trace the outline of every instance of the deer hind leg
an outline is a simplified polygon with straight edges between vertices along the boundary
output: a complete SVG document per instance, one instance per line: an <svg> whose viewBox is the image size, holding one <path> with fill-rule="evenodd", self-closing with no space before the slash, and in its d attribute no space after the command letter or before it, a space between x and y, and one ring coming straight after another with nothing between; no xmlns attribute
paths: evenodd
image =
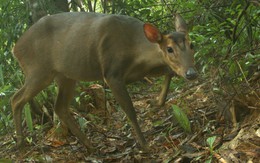
<svg viewBox="0 0 260 163"><path fill-rule="evenodd" d="M71 101L73 98L74 90L76 82L77 81L72 80L62 76L59 76L56 80L58 87L58 94L55 105L55 112L58 116L61 121L71 132L73 134L79 139L82 144L84 144L89 151L90 153L94 150L90 143L91 142L87 139L85 134L80 130L79 126L76 122L75 118L70 114L69 109L69 105Z"/></svg>
<svg viewBox="0 0 260 163"><path fill-rule="evenodd" d="M52 75L48 74L48 75L41 74L40 77L38 73L32 73L26 77L25 82L21 89L20 89L15 93L11 99L11 103L13 114L14 122L16 131L17 143L17 147L19 148L23 146L24 142L22 130L22 111L24 107L24 105L28 102L42 90L48 86L52 81L53 79ZM36 74L38 75L33 75Z"/></svg>

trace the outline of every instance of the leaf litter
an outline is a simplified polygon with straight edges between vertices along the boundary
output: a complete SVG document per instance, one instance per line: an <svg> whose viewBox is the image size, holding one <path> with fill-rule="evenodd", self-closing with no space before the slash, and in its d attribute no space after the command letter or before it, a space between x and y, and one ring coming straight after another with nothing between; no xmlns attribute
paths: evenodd
<svg viewBox="0 0 260 163"><path fill-rule="evenodd" d="M211 81L199 81L191 83L185 83L182 89L175 90L173 89L169 92L166 104L162 107L154 107L149 104L148 100L155 100L159 93L159 88L154 79L150 79L149 83L143 81L128 87L137 113L139 123L146 139L149 144L150 152L143 152L135 140L133 131L127 118L114 99L112 95L101 87L101 91L97 89L98 85L92 86L98 90L98 94L93 93L93 88L90 89L93 99L87 102L82 98L80 109L74 108L70 110L79 123L82 130L91 141L97 150L94 154L89 154L84 146L70 133L54 135L57 127L42 131L38 130L34 131L31 144L27 145L22 152L14 148L15 144L13 132L1 137L1 148L0 161L11 162L95 162L166 162L256 162L260 156L260 113L259 100L254 94L259 94L259 80L253 85L255 92L253 93L245 87L240 86L241 91L232 95L216 93L212 87ZM172 106L177 106L188 118L190 125L191 133L185 131L176 119L173 112ZM226 92L231 91L227 88L221 87ZM106 102L101 97L106 95ZM100 106L100 102L107 103ZM84 89L88 94L90 90Z"/></svg>

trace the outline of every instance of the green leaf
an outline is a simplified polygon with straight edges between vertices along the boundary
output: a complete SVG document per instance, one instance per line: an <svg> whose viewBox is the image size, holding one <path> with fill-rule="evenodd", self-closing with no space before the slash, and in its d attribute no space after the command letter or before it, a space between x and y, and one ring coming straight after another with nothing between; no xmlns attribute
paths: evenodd
<svg viewBox="0 0 260 163"><path fill-rule="evenodd" d="M232 63L231 64L229 68L229 72L231 76L235 76L235 75L237 71L237 67L235 63L234 62Z"/></svg>
<svg viewBox="0 0 260 163"><path fill-rule="evenodd" d="M213 145L216 139L216 136L212 136L212 137L207 138L207 142L211 150L213 150Z"/></svg>
<svg viewBox="0 0 260 163"><path fill-rule="evenodd" d="M154 122L153 121L153 126L156 126L154 127L159 126L163 124L163 121L159 120L158 120Z"/></svg>
<svg viewBox="0 0 260 163"><path fill-rule="evenodd" d="M0 67L0 84L3 85L4 85L3 71L2 66L1 64Z"/></svg>
<svg viewBox="0 0 260 163"><path fill-rule="evenodd" d="M5 163L3 162L8 163L12 163L14 161L10 159L1 158L0 161L1 162L2 162Z"/></svg>
<svg viewBox="0 0 260 163"><path fill-rule="evenodd" d="M29 131L33 132L31 131L33 131L33 126L31 113L29 105L26 105L25 108L25 118Z"/></svg>
<svg viewBox="0 0 260 163"><path fill-rule="evenodd" d="M209 159L204 162L206 163L211 163L212 161L212 157L209 158Z"/></svg>
<svg viewBox="0 0 260 163"><path fill-rule="evenodd" d="M175 117L177 121L180 125L185 131L186 132L191 132L191 129L189 120L186 114L176 105L172 105L173 112L174 116Z"/></svg>

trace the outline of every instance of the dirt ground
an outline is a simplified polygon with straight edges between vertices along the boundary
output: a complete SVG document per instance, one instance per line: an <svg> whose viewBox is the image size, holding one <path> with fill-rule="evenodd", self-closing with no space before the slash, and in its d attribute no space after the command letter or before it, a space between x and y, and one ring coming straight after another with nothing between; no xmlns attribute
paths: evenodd
<svg viewBox="0 0 260 163"><path fill-rule="evenodd" d="M260 154L260 104L259 100L260 92L260 84L259 80L253 81L252 85L229 86L223 85L216 87L214 81L205 81L185 82L182 89L173 87L169 93L165 106L161 107L155 107L149 104L149 99L156 99L159 92L159 84L153 78L152 80L139 82L133 86L129 86L129 90L138 116L139 123L146 139L149 143L149 151L142 151L140 147L136 142L129 122L109 91L106 94L106 103L101 97L104 89L99 90L91 94L92 101L80 101L80 109L71 108L71 112L78 121L81 127L98 151L89 155L86 149L71 133L67 133L60 129L59 124L54 127L50 122L43 125L34 125L35 129L32 133L27 132L27 126L25 129L28 144L22 150L15 150L14 131L0 138L0 162L93 162L97 163L106 162L150 162L154 163L161 162L219 162L223 163L228 162L233 162L237 163L244 162L259 162ZM173 113L172 105L176 105L181 108L189 120L191 132L186 132L176 119ZM94 85L90 90L96 89L97 85ZM90 89L84 91L88 94ZM105 105L97 105L101 103Z"/></svg>

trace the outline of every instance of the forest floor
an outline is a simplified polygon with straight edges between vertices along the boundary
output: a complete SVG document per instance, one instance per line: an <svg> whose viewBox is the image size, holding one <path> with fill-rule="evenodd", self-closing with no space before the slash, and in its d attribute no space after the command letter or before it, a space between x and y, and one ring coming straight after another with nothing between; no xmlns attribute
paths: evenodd
<svg viewBox="0 0 260 163"><path fill-rule="evenodd" d="M85 147L70 133L64 138L52 136L53 131L58 129L51 126L50 122L44 125L38 125L30 135L28 131L26 132L28 145L25 146L23 150L14 150L15 143L14 138L14 131L0 138L0 162L98 162L166 162L236 162L259 162L260 154L260 105L259 101L260 91L260 83L259 79L248 84L237 86L232 86L221 85L220 89L216 88L214 81L206 81L184 82L182 89L172 88L168 95L166 104L162 107L153 107L148 103L149 99L156 99L159 91L159 84L152 78L150 82L144 81L129 86L130 93L138 116L139 123L150 148L149 152L144 152L136 142L134 138L133 132L125 115L118 105L112 97L111 93L106 93L109 95L106 105L106 109L97 109L94 103L92 105L81 102L86 111L70 109L83 130L96 148L97 152L89 155ZM179 106L185 113L188 116L191 127L191 133L185 131L176 120L173 113L173 105Z"/></svg>

